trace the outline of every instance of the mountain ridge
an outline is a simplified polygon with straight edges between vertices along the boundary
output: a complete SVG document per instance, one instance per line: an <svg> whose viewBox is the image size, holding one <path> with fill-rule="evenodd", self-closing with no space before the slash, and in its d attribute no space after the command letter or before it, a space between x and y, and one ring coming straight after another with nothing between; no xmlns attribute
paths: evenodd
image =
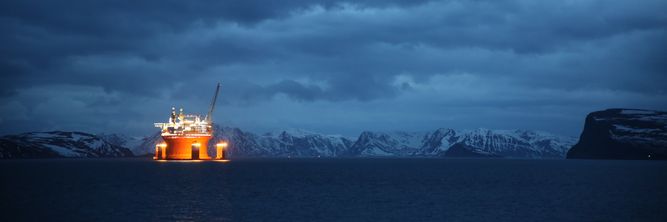
<svg viewBox="0 0 667 222"><path fill-rule="evenodd" d="M491 130L482 128L473 130L458 130L446 128L440 128L433 131L417 132L395 131L380 132L364 131L356 138L337 135L328 135L300 129L289 129L260 134L244 131L238 128L214 125L214 133L210 146L221 141L228 141L227 155L232 158L237 157L457 157L464 153L479 157L532 158L564 158L568 148L575 143L574 138L556 136L545 132L522 130ZM152 155L155 145L161 141L159 132L143 138L131 137L120 134L100 134L96 135L79 132L54 131L17 134L0 137L0 153L2 158L55 157L119 157ZM85 137L102 145L90 146L87 151L78 138L62 137L67 133ZM113 150L114 152L98 152L100 146ZM33 142L38 142L33 146L19 151L11 147L30 147ZM457 148L456 152L448 152L451 147Z"/></svg>
<svg viewBox="0 0 667 222"><path fill-rule="evenodd" d="M106 140L102 136L81 132L50 131L48 132L31 132L13 135L8 135L0 137L0 158L4 159L11 158L49 158L68 157L85 158L112 157L130 157L134 155L128 148Z"/></svg>

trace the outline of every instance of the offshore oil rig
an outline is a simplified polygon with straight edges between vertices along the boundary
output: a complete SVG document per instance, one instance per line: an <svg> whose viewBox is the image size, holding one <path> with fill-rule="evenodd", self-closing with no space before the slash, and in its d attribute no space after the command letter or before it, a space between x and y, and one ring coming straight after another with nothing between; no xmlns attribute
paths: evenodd
<svg viewBox="0 0 667 222"><path fill-rule="evenodd" d="M214 159L209 154L208 149L209 142L213 134L213 127L212 116L213 112L220 88L220 83L218 83L207 115L203 119L200 115L188 114L184 114L182 107L177 115L175 107L172 108L168 123L155 123L154 126L161 129L161 136L164 142L156 144L155 151L155 155L154 159L159 160L213 160L211 159L225 160L225 149L227 146L227 142L220 142L216 143L216 150Z"/></svg>

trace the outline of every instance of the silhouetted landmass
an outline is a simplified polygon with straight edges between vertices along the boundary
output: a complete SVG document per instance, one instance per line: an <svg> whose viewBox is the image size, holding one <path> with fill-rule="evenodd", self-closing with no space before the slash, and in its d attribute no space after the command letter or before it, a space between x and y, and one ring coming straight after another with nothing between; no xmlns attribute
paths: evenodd
<svg viewBox="0 0 667 222"><path fill-rule="evenodd" d="M667 159L667 112L647 110L627 109L610 109L591 113L586 117L584 129L580 137L579 142L568 151L567 158L598 159Z"/></svg>

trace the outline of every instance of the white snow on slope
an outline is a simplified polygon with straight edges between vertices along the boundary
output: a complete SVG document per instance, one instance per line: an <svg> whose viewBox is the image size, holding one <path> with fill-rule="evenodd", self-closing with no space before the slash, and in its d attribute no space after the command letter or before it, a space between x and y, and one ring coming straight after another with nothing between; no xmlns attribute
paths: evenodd
<svg viewBox="0 0 667 222"><path fill-rule="evenodd" d="M657 113L655 111L645 110L639 110L625 109L621 111L621 114L630 115L653 115Z"/></svg>
<svg viewBox="0 0 667 222"><path fill-rule="evenodd" d="M538 158L555 158L564 157L568 149L576 142L576 138L563 137L543 132L523 130L491 130L482 128L470 130L439 129L431 132L404 132L400 131L382 132L364 132L357 138L347 138L342 136L321 134L306 130L296 129L277 130L269 133L257 134L242 131L236 128L229 128L216 126L213 141L226 140L230 142L229 152L231 155L250 156L321 156L326 157L349 156L441 156L452 146L457 143L463 143L475 149L480 153L491 153L505 155L513 157ZM154 145L159 139L159 134L144 138L144 144L133 150L138 155L137 151L148 153L154 152Z"/></svg>
<svg viewBox="0 0 667 222"><path fill-rule="evenodd" d="M41 145L50 149L65 157L79 157L80 155L79 153L75 152L69 148L67 147L60 146L49 144L43 144Z"/></svg>

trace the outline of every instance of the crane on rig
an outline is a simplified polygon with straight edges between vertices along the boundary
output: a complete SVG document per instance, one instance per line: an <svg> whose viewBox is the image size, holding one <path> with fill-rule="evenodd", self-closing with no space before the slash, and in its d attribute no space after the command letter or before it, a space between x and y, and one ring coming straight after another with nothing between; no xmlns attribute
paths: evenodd
<svg viewBox="0 0 667 222"><path fill-rule="evenodd" d="M220 88L221 84L219 83L217 83L215 92L213 98L211 102L209 111L205 117L205 121L209 123L212 123L212 114L216 103Z"/></svg>

